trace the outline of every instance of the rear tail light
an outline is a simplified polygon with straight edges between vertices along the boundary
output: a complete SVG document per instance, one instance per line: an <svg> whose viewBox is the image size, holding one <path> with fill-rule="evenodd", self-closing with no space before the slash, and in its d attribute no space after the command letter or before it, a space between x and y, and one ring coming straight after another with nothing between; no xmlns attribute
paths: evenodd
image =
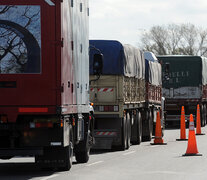
<svg viewBox="0 0 207 180"><path fill-rule="evenodd" d="M73 127L74 126L76 125L74 116L72 119L73 123Z"/></svg>
<svg viewBox="0 0 207 180"><path fill-rule="evenodd" d="M104 106L97 106L95 107L95 111L104 112L118 112L119 110L119 106L115 105L117 106L110 105L106 105Z"/></svg>
<svg viewBox="0 0 207 180"><path fill-rule="evenodd" d="M63 126L64 122L63 124L63 119L61 119L60 126L60 127L64 127Z"/></svg>

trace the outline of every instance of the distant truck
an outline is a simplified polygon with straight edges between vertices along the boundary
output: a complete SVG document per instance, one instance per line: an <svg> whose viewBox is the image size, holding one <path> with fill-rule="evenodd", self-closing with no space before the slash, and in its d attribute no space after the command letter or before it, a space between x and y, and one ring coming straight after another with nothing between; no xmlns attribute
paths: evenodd
<svg viewBox="0 0 207 180"><path fill-rule="evenodd" d="M69 170L72 165L73 151L78 162L88 162L90 149L93 142L93 109L89 103L89 59L88 50L89 46L88 33L88 0L82 1L37 0L1 0L0 3L0 143L0 159L9 159L15 156L35 156L35 162L42 167L55 167Z"/></svg>
<svg viewBox="0 0 207 180"><path fill-rule="evenodd" d="M158 65L159 73L154 69L152 65L154 62L150 61L146 62L147 66L146 72L151 72L155 75L159 74L160 77L152 77L151 73L145 80L145 63L144 54L138 49L130 45L124 45L117 41L107 40L90 40L90 101L94 103L94 111L95 121L94 130L95 142L94 149L105 149L118 148L124 150L129 148L131 143L134 144L140 144L142 140L151 140L153 128L153 121L155 117L156 111L161 111L161 66ZM103 54L103 61L95 58L99 53ZM156 62L154 63L158 64L160 63ZM157 85L151 85L155 83Z"/></svg>
<svg viewBox="0 0 207 180"><path fill-rule="evenodd" d="M206 120L207 112L206 114L207 102L207 58L198 56L156 56L161 61L163 69L163 95L166 99L165 105L166 115L166 123L168 126L177 125L179 124L180 120L181 107L184 106L185 108L185 113L187 117L186 120L188 119L190 114L196 115L196 107L198 103L200 105L201 113L201 125L204 126L206 125ZM169 79L166 80L165 75L166 73L169 74Z"/></svg>

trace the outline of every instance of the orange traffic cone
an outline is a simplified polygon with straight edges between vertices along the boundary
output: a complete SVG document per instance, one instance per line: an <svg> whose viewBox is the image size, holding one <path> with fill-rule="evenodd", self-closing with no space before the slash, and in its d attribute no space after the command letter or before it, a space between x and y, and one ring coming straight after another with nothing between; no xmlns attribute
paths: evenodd
<svg viewBox="0 0 207 180"><path fill-rule="evenodd" d="M186 137L186 133L185 118L185 112L184 107L183 105L181 111L180 126L180 139L175 139L178 141L186 141L187 140Z"/></svg>
<svg viewBox="0 0 207 180"><path fill-rule="evenodd" d="M189 130L188 143L187 150L185 154L182 156L203 156L200 154L198 154L198 151L197 146L195 133L194 128L194 123L193 116L194 115L190 114Z"/></svg>
<svg viewBox="0 0 207 180"><path fill-rule="evenodd" d="M164 142L162 138L162 134L161 123L159 111L157 112L156 123L155 136L154 143L151 143L151 145L165 145L168 143L164 143Z"/></svg>
<svg viewBox="0 0 207 180"><path fill-rule="evenodd" d="M198 103L197 107L197 111L196 124L196 135L204 135L206 134L202 134L201 131L201 126L200 113L200 108Z"/></svg>

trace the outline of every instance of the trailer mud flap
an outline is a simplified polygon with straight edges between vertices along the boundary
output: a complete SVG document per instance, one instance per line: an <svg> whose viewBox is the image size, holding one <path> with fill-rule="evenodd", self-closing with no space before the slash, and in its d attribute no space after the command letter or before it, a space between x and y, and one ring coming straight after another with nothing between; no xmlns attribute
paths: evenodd
<svg viewBox="0 0 207 180"><path fill-rule="evenodd" d="M94 133L95 135L95 143L92 147L92 149L111 149L112 147L112 146L116 145L115 143L119 141L120 140L117 140L121 138L118 138L118 134L117 131L113 130L100 130L96 131L96 129Z"/></svg>
<svg viewBox="0 0 207 180"><path fill-rule="evenodd" d="M92 147L92 149L111 149L112 148L113 138L95 138L95 143Z"/></svg>

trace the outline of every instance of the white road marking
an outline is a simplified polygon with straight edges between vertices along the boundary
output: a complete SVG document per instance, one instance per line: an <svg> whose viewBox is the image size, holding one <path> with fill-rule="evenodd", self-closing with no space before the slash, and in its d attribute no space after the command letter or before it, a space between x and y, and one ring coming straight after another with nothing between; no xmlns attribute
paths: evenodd
<svg viewBox="0 0 207 180"><path fill-rule="evenodd" d="M103 161L99 161L86 165L87 167L92 166L98 164L103 163Z"/></svg>
<svg viewBox="0 0 207 180"><path fill-rule="evenodd" d="M42 180L46 180L57 177L59 175L55 174L41 179Z"/></svg>
<svg viewBox="0 0 207 180"><path fill-rule="evenodd" d="M127 155L135 153L137 151L132 151L128 152L123 154L123 155Z"/></svg>

